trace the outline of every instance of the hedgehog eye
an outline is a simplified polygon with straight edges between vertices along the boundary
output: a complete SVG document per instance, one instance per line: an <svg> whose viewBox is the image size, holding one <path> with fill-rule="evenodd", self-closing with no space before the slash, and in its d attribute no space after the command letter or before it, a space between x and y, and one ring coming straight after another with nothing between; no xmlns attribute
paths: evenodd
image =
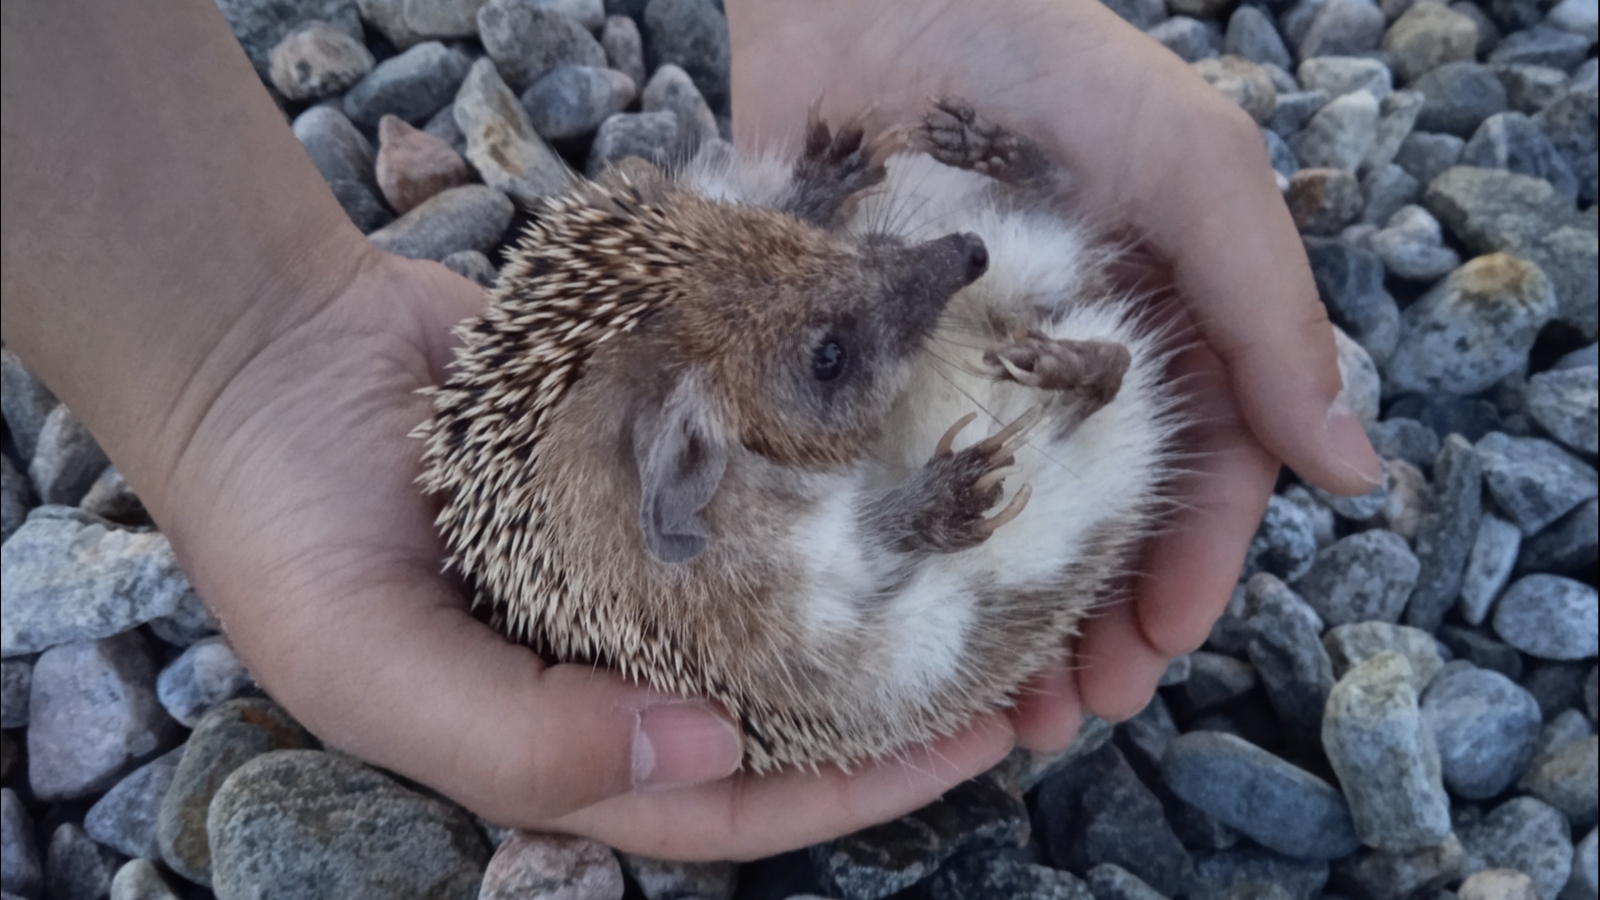
<svg viewBox="0 0 1600 900"><path fill-rule="evenodd" d="M830 336L826 338L814 349L812 359L812 375L818 382L827 382L835 380L843 373L846 362L846 351L838 340Z"/></svg>

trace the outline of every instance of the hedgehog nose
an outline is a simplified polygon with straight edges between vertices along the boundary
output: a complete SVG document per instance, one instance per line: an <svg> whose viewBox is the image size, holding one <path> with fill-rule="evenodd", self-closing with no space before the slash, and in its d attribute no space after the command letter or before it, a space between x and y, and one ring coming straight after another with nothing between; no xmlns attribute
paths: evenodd
<svg viewBox="0 0 1600 900"><path fill-rule="evenodd" d="M959 236L964 245L963 250L965 262L965 277L968 284L975 281L987 271L989 260L989 254L985 245L981 238L971 233L965 233Z"/></svg>

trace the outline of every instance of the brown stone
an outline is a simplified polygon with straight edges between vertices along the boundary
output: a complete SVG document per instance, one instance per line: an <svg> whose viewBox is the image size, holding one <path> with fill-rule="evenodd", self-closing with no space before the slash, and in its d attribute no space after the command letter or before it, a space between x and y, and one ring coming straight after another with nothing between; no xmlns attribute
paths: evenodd
<svg viewBox="0 0 1600 900"><path fill-rule="evenodd" d="M270 73L273 84L284 96L292 100L307 100L341 92L350 87L371 71L375 63L374 57L360 41L323 21L310 21L291 31L270 51Z"/></svg>
<svg viewBox="0 0 1600 900"><path fill-rule="evenodd" d="M1327 168L1309 168L1298 171L1290 179L1285 198L1297 227L1305 235L1332 236L1362 212L1364 200L1359 182L1354 174L1346 170Z"/></svg>
<svg viewBox="0 0 1600 900"><path fill-rule="evenodd" d="M460 155L448 144L392 115L385 115L379 122L380 145L376 162L376 180L385 198L397 213L404 214L444 190L472 182L472 172Z"/></svg>
<svg viewBox="0 0 1600 900"><path fill-rule="evenodd" d="M506 900L535 896L564 900L622 900L625 886L621 867L614 853L603 845L582 838L517 831L498 847L485 872L479 900Z"/></svg>

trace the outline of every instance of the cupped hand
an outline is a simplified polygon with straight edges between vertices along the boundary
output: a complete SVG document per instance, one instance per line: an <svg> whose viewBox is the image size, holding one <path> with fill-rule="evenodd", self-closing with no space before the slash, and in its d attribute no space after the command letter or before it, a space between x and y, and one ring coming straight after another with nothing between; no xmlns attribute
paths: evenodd
<svg viewBox="0 0 1600 900"><path fill-rule="evenodd" d="M1015 0L1003 4L965 0L861 4L850 0L793 4L730 0L736 138L754 144L795 140L809 104L820 94L825 117L843 118L870 107L879 127L916 120L931 96L960 95L990 117L1042 140L1073 179L1072 202L1091 222L1134 241L1158 262L1142 288L1173 287L1177 307L1166 318L1193 339L1173 366L1190 397L1187 473L1175 487L1179 508L1147 550L1128 602L1111 604L1086 622L1071 664L1042 674L1020 694L1012 719L1022 742L1040 751L1066 747L1087 711L1119 721L1147 704L1170 657L1197 649L1224 608L1282 462L1318 486L1343 494L1365 493L1381 481L1381 464L1343 399L1332 330L1315 290L1303 248L1276 185L1258 126L1174 55L1093 0Z"/></svg>

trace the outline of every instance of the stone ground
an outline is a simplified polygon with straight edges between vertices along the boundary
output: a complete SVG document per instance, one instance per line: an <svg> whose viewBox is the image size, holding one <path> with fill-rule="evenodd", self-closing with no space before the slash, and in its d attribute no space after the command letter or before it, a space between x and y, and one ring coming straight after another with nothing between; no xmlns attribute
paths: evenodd
<svg viewBox="0 0 1600 900"><path fill-rule="evenodd" d="M1119 727L1091 720L1075 748L1052 760L1015 756L918 814L822 845L749 864L675 865L616 853L588 841L508 832L319 744L256 689L134 497L81 424L4 351L3 722L0 889L21 898L463 897L688 900L1067 898L1071 900L1596 900L1597 738L1597 101L1595 0L1262 0L1109 0L1118 13L1178 54L1258 121L1338 334L1348 396L1388 465L1388 484L1364 498L1335 498L1285 476L1265 516L1230 606L1203 649L1174 662L1149 708ZM434 3L219 0L219 6L335 195L376 245L490 282L521 202L550 190L565 166L592 174L623 155L680 156L728 136L728 48L724 15L712 0L446 0Z"/></svg>

